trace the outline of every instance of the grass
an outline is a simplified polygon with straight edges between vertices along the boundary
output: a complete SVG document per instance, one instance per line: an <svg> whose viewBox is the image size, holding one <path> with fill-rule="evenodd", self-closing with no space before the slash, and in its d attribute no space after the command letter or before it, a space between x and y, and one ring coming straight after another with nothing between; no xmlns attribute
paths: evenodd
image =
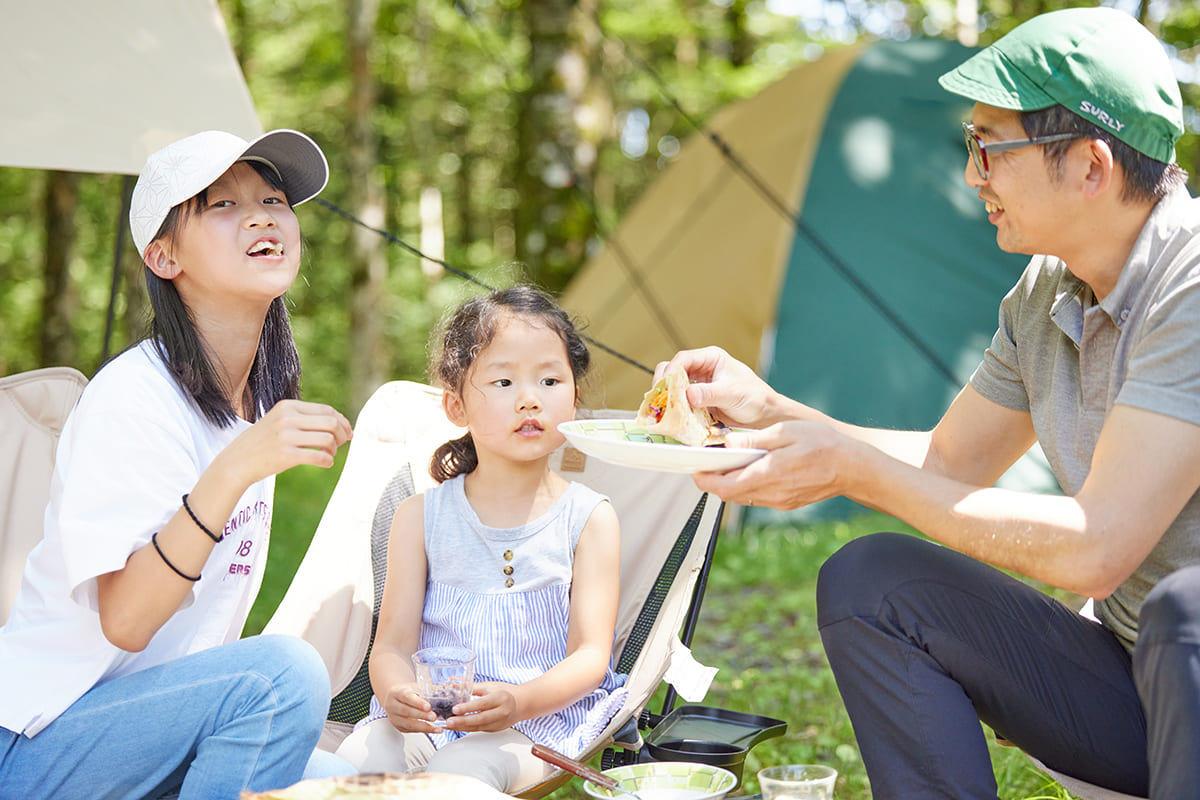
<svg viewBox="0 0 1200 800"><path fill-rule="evenodd" d="M814 591L817 571L827 557L852 538L879 530L909 530L894 520L877 515L864 515L847 521L753 528L721 534L692 650L698 661L720 669L703 704L787 720L786 735L760 743L747 754L742 785L733 796L757 793L756 771L765 766L787 763L825 763L838 769L837 800L866 800L872 796L851 728L817 634ZM247 634L259 632L286 589L291 575L300 563L341 468L341 460L330 470L298 467L278 477L270 556L262 589L246 627ZM1071 796L1033 767L1021 752L996 745L988 732L1000 800L1071 800ZM555 800L576 800L586 797L577 779L549 796ZM662 690L649 706L655 713L662 710Z"/></svg>
<svg viewBox="0 0 1200 800"><path fill-rule="evenodd" d="M876 515L865 515L846 522L828 522L798 527L770 527L745 530L739 534L724 534L720 540L692 651L701 662L721 668L704 702L709 705L786 719L790 725L784 736L761 743L748 754L743 777L747 794L757 792L756 771L765 766L787 763L825 763L838 769L837 800L858 800L872 797L850 724L821 645L816 626L815 587L817 571L826 558L852 538L879 530L910 530L893 519ZM1001 800L1070 797L1032 766L1022 753L996 745L989 734Z"/></svg>

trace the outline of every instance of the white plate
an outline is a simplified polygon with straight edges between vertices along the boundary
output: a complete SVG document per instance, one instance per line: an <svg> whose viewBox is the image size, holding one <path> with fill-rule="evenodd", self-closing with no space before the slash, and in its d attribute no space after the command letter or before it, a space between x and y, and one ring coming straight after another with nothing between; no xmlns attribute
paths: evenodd
<svg viewBox="0 0 1200 800"><path fill-rule="evenodd" d="M649 434L635 426L633 419L586 419L561 423L558 427L571 445L586 454L617 465L657 471L691 473L706 471L726 471L746 465L765 454L766 450L717 447L694 447L681 444L661 435Z"/></svg>

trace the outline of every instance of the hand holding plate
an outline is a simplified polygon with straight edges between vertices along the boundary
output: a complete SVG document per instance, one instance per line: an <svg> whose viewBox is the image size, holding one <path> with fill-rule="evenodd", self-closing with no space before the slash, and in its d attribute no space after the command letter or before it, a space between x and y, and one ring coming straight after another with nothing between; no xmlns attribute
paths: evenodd
<svg viewBox="0 0 1200 800"><path fill-rule="evenodd" d="M843 473L841 466L849 452L866 446L840 434L824 423L792 421L773 425L760 431L735 431L726 438L729 447L766 450L766 455L740 468L725 472L706 472L695 475L695 482L700 489L713 493L728 502L790 510L846 493L840 477Z"/></svg>

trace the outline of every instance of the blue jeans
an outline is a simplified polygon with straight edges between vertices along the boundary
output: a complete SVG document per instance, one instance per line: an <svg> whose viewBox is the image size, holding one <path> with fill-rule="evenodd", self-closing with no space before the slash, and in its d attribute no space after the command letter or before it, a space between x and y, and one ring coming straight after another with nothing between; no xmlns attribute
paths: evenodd
<svg viewBox="0 0 1200 800"><path fill-rule="evenodd" d="M243 789L263 791L285 787L302 779L352 771L330 754L322 753L306 774L328 710L330 695L329 676L317 652L301 639L284 636L256 636L223 645L103 683L90 690L33 739L0 728L0 800L155 798L172 791L197 800L236 800Z"/></svg>
<svg viewBox="0 0 1200 800"><path fill-rule="evenodd" d="M1200 567L1187 567L1164 578L1148 595L1140 614L1138 642L1132 657L1111 632L1034 589L978 561L912 536L880 533L850 542L823 565L817 586L818 622L826 652L853 725L876 800L899 798L995 799L996 788L981 721L1054 769L1112 789L1153 798L1193 797L1200 782L1200 601Z"/></svg>

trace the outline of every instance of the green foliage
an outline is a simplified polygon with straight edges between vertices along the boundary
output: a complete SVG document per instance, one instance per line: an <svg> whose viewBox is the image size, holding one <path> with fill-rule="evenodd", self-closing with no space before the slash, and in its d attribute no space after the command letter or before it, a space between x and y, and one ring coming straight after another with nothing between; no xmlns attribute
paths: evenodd
<svg viewBox="0 0 1200 800"><path fill-rule="evenodd" d="M832 521L798 527L780 526L747 529L736 535L725 534L720 541L692 651L702 663L721 668L704 704L784 719L790 724L785 736L768 740L751 749L745 765L745 791L757 792L756 771L764 767L784 763L825 763L840 771L836 795L840 800L870 799L870 790L851 727L824 653L816 627L815 587L817 572L826 559L845 543L867 533L890 530L920 535L894 518L865 513L845 521ZM989 731L988 736L1002 800L1032 800L1039 797L1068 797L1063 793L1047 795L1051 784L1019 751L996 746Z"/></svg>
<svg viewBox="0 0 1200 800"><path fill-rule="evenodd" d="M379 153L372 177L385 192L382 227L414 246L421 244L421 192L435 188L442 198L446 262L491 284L529 278L559 289L606 237L649 182L670 165L677 145L726 104L750 95L796 66L860 38L956 35L953 2L867 3L627 0L575 5L563 29L555 34L558 70L545 85L537 85L530 67L536 54L529 23L551 7L512 0L381 0L368 53L378 96L369 120ZM350 182L348 3L323 0L217 0L264 127L295 127L314 135L330 157L332 176L322 198L352 212L362 201L365 187ZM367 356L350 350L351 222L315 203L299 210L308 249L302 277L291 293L297 341L306 367L305 394L354 414L347 378L350 363ZM42 366L41 348L44 173L0 167L0 375ZM116 232L120 226L120 180L117 176L83 175L80 180L73 265L72 364L90 375L101 362ZM427 333L446 307L468 291L459 277L423 273L420 261L406 248L388 243L383 291L372 300L387 337L382 374L402 379L424 375ZM1196 68L1197 0L1172 0L1150 7L1148 22L1178 54L1183 78ZM981 41L984 45L1035 13L1069 4L1066 0L983 0ZM122 312L144 292L127 275L116 297L116 326L110 351L120 350L141 332ZM1180 162L1197 174L1200 87L1185 84L1190 130L1179 146ZM532 103L553 105L523 145L518 136ZM127 239L125 269L137 272ZM641 130L631 145L621 134Z"/></svg>
<svg viewBox="0 0 1200 800"><path fill-rule="evenodd" d="M565 77L546 86L540 100L568 104L567 123L536 130L532 151L517 140L524 95L534 87L527 5L519 0L381 0L369 54L378 97L370 117L379 157L372 176L385 191L383 227L409 244L421 242L421 191L435 187L442 196L446 262L492 284L533 277L559 288L614 227L650 181L671 163L672 143L686 139L716 111L830 49L871 37L955 36L954 2L801 3L804 15L777 14L772 3L609 0L598 9L582 3L564 34L564 55L578 55L586 90L572 95ZM856 745L816 634L812 593L817 568L837 546L884 523L872 516L848 523L748 530L722 539L694 649L700 660L721 668L707 703L789 719L788 735L756 747L745 766L750 789L757 767L782 762L823 761L840 769L838 800L870 797ZM306 130L326 149L333 173L322 198L347 211L361 202L365 189L349 181L347 3L324 0L218 0L263 125ZM350 350L350 222L315 202L298 210L307 246L300 279L290 293L295 334L305 366L304 397L334 404L354 416L347 379ZM41 367L45 173L0 167L0 375ZM80 180L72 264L74 366L91 375L101 362L117 231L122 229L120 176L83 175ZM384 291L376 300L390 346L386 374L397 379L424 375L427 334L446 308L476 289L457 277L427 276L411 251L389 243ZM246 630L255 633L265 624L304 554L341 467L296 468L279 476L272 546L266 579ZM1169 0L1151 5L1149 23L1177 53L1184 78L1197 70L1198 0ZM989 43L1036 13L1077 3L1060 0L982 0L980 44ZM994 749L1003 798L1064 797L1013 751ZM1178 148L1179 162L1191 171L1193 192L1200 188L1200 83L1184 84L1188 131ZM116 326L110 352L119 351L141 333L124 312L142 286L125 279L115 300ZM532 205L535 212L546 253L516 240L517 213ZM644 116L644 151L622 145L621 133ZM531 173L553 190L522 196L518 178ZM571 176L564 186L551 179L556 164ZM137 273L127 240L123 269ZM582 797L575 786L554 796Z"/></svg>
<svg viewBox="0 0 1200 800"><path fill-rule="evenodd" d="M41 350L44 255L46 234L41 223L46 191L46 174L39 171L0 168L0 376L45 366ZM69 265L72 349L74 366L89 376L102 364L105 327L112 280L112 257L118 230L125 231L127 222L121 215L121 176L80 174L78 182L78 209L75 216L75 249ZM115 332L109 355L123 348L132 335L123 323L124 299L119 297L116 305Z"/></svg>

